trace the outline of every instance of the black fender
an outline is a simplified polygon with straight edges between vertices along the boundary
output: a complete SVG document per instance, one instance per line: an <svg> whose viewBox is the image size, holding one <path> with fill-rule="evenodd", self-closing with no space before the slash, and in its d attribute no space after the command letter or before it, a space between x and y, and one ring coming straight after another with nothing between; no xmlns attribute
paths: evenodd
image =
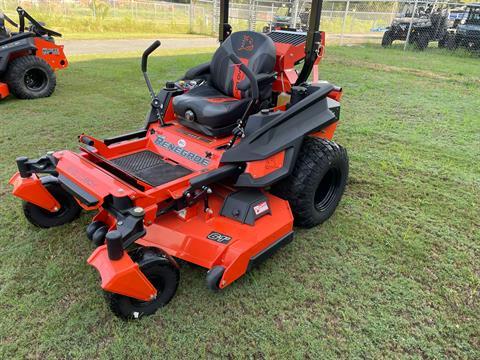
<svg viewBox="0 0 480 360"><path fill-rule="evenodd" d="M282 179L291 173L304 138L310 134L319 131L338 120L339 103L327 96L335 87L327 82L317 87L314 92L288 109L283 113L244 138L239 144L224 152L221 159L221 163L241 163L264 160L281 151L286 150L286 154L283 167L265 177L254 179L247 173L241 174L237 180L236 186L261 187L270 185Z"/></svg>
<svg viewBox="0 0 480 360"><path fill-rule="evenodd" d="M7 69L9 61L12 55L16 53L21 52L28 51L34 53L37 49L34 44L34 40L31 36L27 38L22 38L18 40L12 41L2 45L0 45L0 74L4 73Z"/></svg>

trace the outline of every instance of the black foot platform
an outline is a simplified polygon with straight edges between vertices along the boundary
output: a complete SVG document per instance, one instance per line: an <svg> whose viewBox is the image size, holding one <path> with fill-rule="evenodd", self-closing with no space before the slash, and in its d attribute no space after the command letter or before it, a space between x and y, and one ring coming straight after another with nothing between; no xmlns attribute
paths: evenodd
<svg viewBox="0 0 480 360"><path fill-rule="evenodd" d="M162 157L151 151L146 150L110 160L111 162L124 171L131 174L142 181L151 185L152 186L158 186L190 174L190 170L179 165L173 165L164 161Z"/></svg>

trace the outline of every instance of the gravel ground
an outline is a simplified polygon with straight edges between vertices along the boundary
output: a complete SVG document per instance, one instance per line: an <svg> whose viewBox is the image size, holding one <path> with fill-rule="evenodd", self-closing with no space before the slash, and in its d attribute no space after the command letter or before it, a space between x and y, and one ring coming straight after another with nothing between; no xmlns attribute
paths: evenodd
<svg viewBox="0 0 480 360"><path fill-rule="evenodd" d="M65 45L65 51L67 55L105 54L118 52L141 51L148 47L153 41L153 39L130 39L126 40L63 40L59 42ZM195 48L214 47L217 45L217 39L205 37L206 38L195 38L191 39L187 38L169 38L161 40L163 49L183 49L195 47Z"/></svg>

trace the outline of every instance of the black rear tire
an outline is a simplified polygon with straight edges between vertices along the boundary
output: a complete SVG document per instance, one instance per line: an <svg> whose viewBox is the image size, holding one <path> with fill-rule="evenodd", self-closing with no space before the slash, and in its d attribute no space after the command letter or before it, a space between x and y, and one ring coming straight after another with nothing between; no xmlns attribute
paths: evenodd
<svg viewBox="0 0 480 360"><path fill-rule="evenodd" d="M447 39L447 35L445 35L445 36L440 39L439 38L438 44L438 48L442 48L441 49L446 47Z"/></svg>
<svg viewBox="0 0 480 360"><path fill-rule="evenodd" d="M34 99L48 97L54 92L56 85L56 77L54 71L47 62L40 58L32 55L17 58L10 63L5 78L10 90L17 98L24 99Z"/></svg>
<svg viewBox="0 0 480 360"><path fill-rule="evenodd" d="M46 183L44 186L55 198L60 204L60 209L55 212L51 212L32 203L28 202L23 202L23 209L25 216L29 222L38 227L43 228L50 228L66 224L76 219L80 215L81 209L76 200L57 183Z"/></svg>
<svg viewBox="0 0 480 360"><path fill-rule="evenodd" d="M422 51L426 49L428 46L430 38L430 36L427 32L423 32L419 34L418 35L415 40L415 46L418 50Z"/></svg>
<svg viewBox="0 0 480 360"><path fill-rule="evenodd" d="M458 43L455 34L448 34L446 37L445 44L446 48L450 50L456 50L458 47Z"/></svg>
<svg viewBox="0 0 480 360"><path fill-rule="evenodd" d="M140 249L137 254L132 255L132 259L137 262L142 272L157 290L157 297L150 301L146 302L118 294L106 292L106 298L112 312L117 316L125 320L138 319L146 315L152 315L160 308L168 304L175 294L179 283L179 271L164 257L155 251Z"/></svg>
<svg viewBox="0 0 480 360"><path fill-rule="evenodd" d="M346 150L334 142L324 139L307 137L304 142L291 174L272 189L274 194L288 201L294 216L295 224L302 227L309 228L320 224L327 220L334 212L343 194L347 181L349 169L348 156Z"/></svg>
<svg viewBox="0 0 480 360"><path fill-rule="evenodd" d="M383 36L382 38L382 42L381 43L382 47L388 47L392 45L394 38L393 40L392 32L390 31L386 31Z"/></svg>

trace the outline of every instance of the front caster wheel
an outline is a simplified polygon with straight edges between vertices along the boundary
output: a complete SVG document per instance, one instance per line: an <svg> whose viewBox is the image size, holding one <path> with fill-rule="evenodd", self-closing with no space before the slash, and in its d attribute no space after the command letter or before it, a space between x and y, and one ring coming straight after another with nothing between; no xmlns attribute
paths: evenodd
<svg viewBox="0 0 480 360"><path fill-rule="evenodd" d="M156 252L151 250L143 250L131 257L138 264L140 269L147 278L157 290L157 298L147 302L121 295L112 293L106 293L106 297L110 308L115 315L125 320L142 318L140 317L153 314L160 308L168 304L175 294L179 283L179 271L167 259Z"/></svg>
<svg viewBox="0 0 480 360"><path fill-rule="evenodd" d="M76 200L57 183L48 183L43 186L55 197L55 199L59 202L61 206L59 210L55 212L51 212L32 203L28 202L23 202L23 209L25 216L29 222L38 227L43 228L48 228L63 225L74 220L79 216L81 209Z"/></svg>
<svg viewBox="0 0 480 360"><path fill-rule="evenodd" d="M93 245L96 247L103 245L105 241L105 237L108 231L108 228L106 224L100 221L95 221L88 225L86 230L87 238L92 241Z"/></svg>
<svg viewBox="0 0 480 360"><path fill-rule="evenodd" d="M307 137L304 141L291 175L274 187L273 193L288 201L291 207L296 225L308 228L321 224L333 214L343 194L347 181L349 166L347 152L343 147L331 141L324 139Z"/></svg>

